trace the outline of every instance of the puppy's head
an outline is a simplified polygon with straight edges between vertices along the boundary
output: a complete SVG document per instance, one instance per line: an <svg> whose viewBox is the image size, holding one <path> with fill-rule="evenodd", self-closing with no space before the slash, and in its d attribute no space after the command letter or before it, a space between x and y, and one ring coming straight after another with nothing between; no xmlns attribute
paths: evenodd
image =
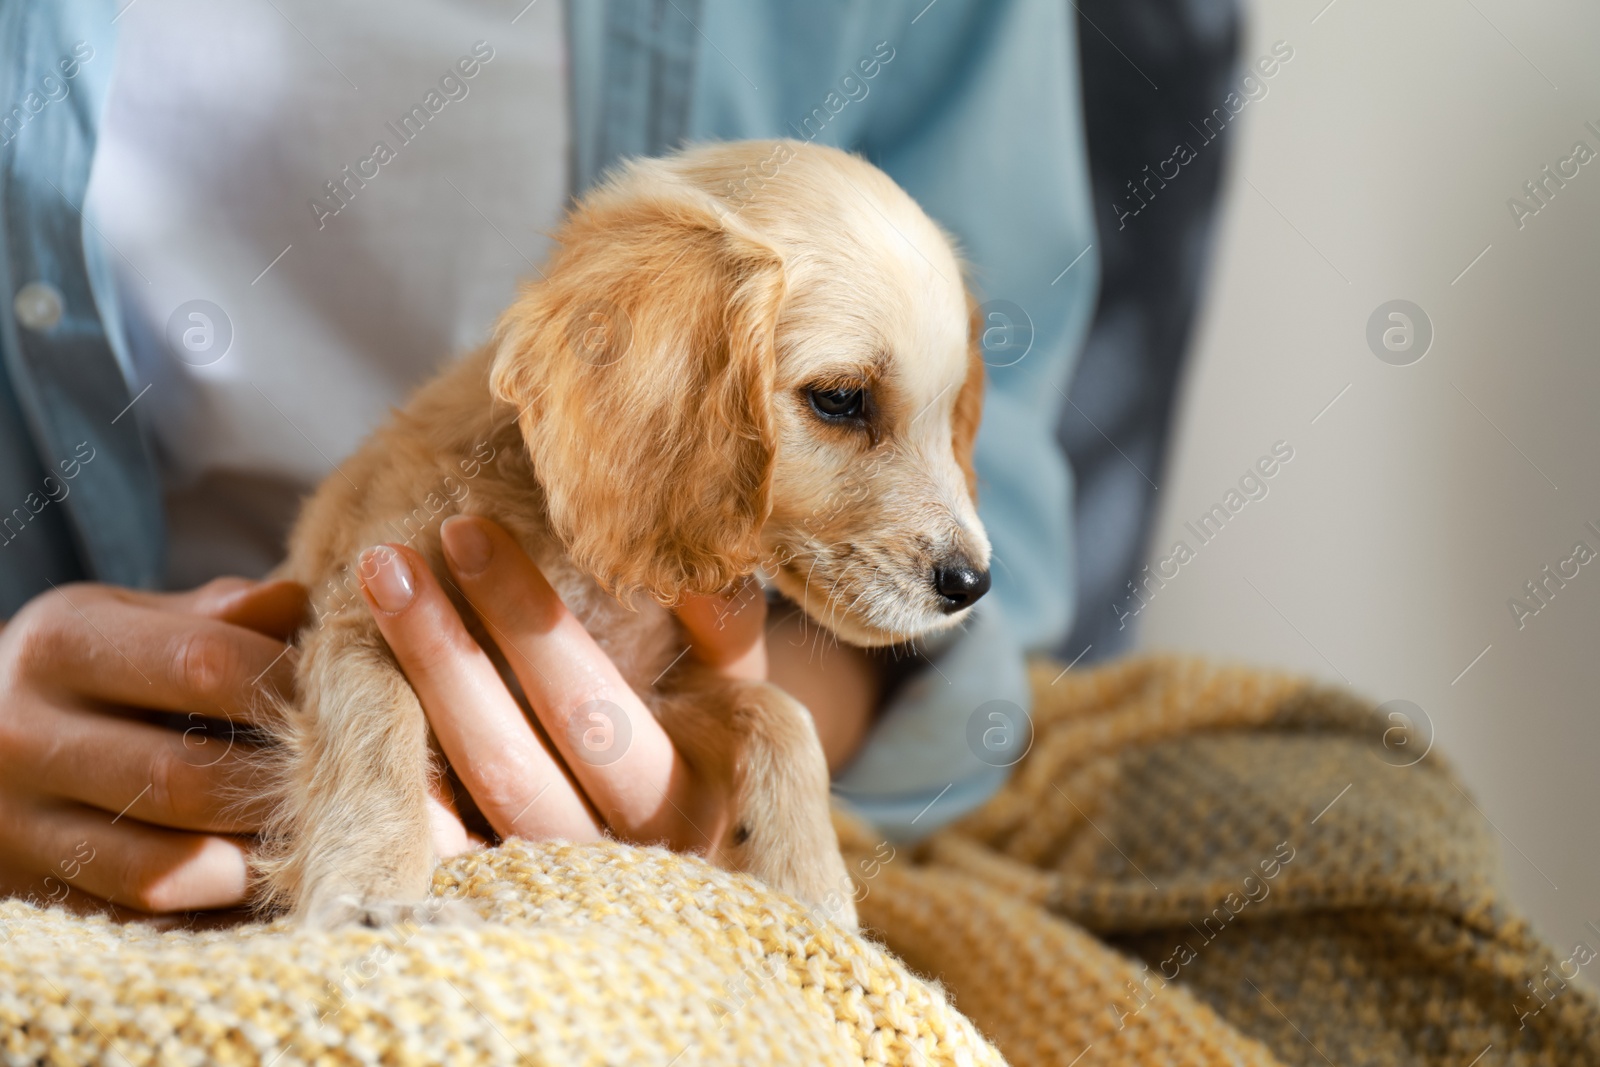
<svg viewBox="0 0 1600 1067"><path fill-rule="evenodd" d="M531 285L501 321L491 381L497 399L516 408L552 523L575 562L620 596L642 591L668 604L684 593L714 593L759 568L818 622L851 643L880 646L951 625L988 589L989 543L975 511L972 453L984 385L975 322L955 254L939 228L881 170L837 150L779 140L708 145L669 158L632 162L578 205L563 227L545 279Z"/></svg>

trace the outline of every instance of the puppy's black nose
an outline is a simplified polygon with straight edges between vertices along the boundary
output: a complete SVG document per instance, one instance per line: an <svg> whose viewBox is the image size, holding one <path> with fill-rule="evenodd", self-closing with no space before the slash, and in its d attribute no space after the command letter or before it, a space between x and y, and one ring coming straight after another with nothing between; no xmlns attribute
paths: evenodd
<svg viewBox="0 0 1600 1067"><path fill-rule="evenodd" d="M988 570L977 570L965 558L957 557L936 565L933 571L933 585L942 602L941 607L946 614L951 614L970 606L983 596L990 588L991 578Z"/></svg>

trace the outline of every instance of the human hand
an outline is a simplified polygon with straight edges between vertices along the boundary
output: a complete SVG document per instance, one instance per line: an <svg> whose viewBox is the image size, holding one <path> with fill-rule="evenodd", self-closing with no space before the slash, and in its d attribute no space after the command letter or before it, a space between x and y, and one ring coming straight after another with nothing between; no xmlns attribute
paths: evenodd
<svg viewBox="0 0 1600 1067"><path fill-rule="evenodd" d="M0 629L0 893L84 909L125 908L148 913L225 908L243 904L247 889L246 835L259 827L259 811L234 799L248 796L251 746L234 736L234 724L259 723L271 696L290 692L293 659L285 642L305 616L306 590L293 583L224 578L183 594L148 593L89 583L66 585L34 598ZM154 712L178 719L182 732L156 724Z"/></svg>
<svg viewBox="0 0 1600 1067"><path fill-rule="evenodd" d="M723 837L730 815L727 795L685 759L603 650L564 605L534 563L502 528L483 518L461 516L446 521L441 532L451 579L478 614L519 683L543 732L534 729L486 652L475 641L422 556L407 547L386 545L369 549L360 568L369 608L421 702L443 751L480 812L498 835L583 842L609 834L623 840L701 852ZM760 680L766 676L765 599L753 582L731 597L693 598L678 613L691 639L690 655L729 677ZM459 853L475 843L446 797L438 797L434 846L441 857Z"/></svg>

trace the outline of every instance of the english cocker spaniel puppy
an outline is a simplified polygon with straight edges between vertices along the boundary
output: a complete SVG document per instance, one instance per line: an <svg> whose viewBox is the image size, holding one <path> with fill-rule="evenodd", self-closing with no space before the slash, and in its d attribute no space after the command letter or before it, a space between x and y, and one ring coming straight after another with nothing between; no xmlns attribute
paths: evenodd
<svg viewBox="0 0 1600 1067"><path fill-rule="evenodd" d="M827 765L807 709L774 685L731 681L679 661L686 639L669 608L685 593L716 593L757 572L841 641L884 647L956 624L988 587L989 544L975 509L972 455L984 384L976 321L950 241L889 177L862 159L819 145L779 141L709 144L625 165L570 212L545 270L502 316L491 342L426 385L325 482L303 508L282 573L311 587L316 620L298 637L297 696L281 722L274 818L262 840L259 899L316 923L393 921L426 898L433 868L427 791L437 758L422 709L357 592L355 569L366 546L406 538L443 574L438 524L452 512L486 515L510 530L653 712L690 764L726 789L734 817L708 858L810 902L843 898L837 919L853 926L850 885L829 816Z"/></svg>

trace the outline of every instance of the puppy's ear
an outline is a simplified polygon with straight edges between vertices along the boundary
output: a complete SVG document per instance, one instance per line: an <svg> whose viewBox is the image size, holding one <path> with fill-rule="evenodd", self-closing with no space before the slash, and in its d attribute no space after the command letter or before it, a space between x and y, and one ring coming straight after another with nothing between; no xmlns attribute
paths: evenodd
<svg viewBox="0 0 1600 1067"><path fill-rule="evenodd" d="M778 252L717 211L716 202L704 192L637 166L587 199L564 226L546 280L531 285L500 322L490 385L497 399L514 407L555 529L575 563L619 597L641 591L666 604L685 594L717 592L756 568L760 529L769 512L774 443L772 404L776 323L785 290Z"/></svg>
<svg viewBox="0 0 1600 1067"><path fill-rule="evenodd" d="M969 348L966 376L956 398L952 412L953 448L957 462L964 474L972 501L976 505L978 484L974 461L974 448L980 420L985 384L986 366L983 356L982 337L985 326L979 305L969 292Z"/></svg>

